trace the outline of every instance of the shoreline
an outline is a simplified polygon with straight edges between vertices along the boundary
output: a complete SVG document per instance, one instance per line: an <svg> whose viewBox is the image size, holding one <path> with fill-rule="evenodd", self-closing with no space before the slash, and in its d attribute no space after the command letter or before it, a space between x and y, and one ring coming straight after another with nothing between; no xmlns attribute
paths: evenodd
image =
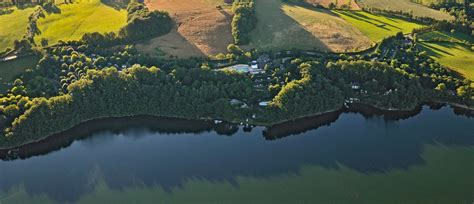
<svg viewBox="0 0 474 204"><path fill-rule="evenodd" d="M352 106L348 108L343 106L335 110L331 110L305 115L292 119L288 119L270 123L254 122L248 122L225 120L224 121L229 123L238 125L242 123L246 125L268 128L289 123L307 118L312 118L319 117L328 114L347 112L356 112L365 115L383 115L388 116L404 118L404 115L413 115L413 112L417 111L423 106L433 104L444 106L448 105L455 111L463 112L465 115L469 116L474 115L474 107L470 107L466 105L459 104L451 102L444 102L433 100L434 101L421 103L412 110L388 109L381 108L373 105L362 103L354 103L357 107ZM172 116L139 114L129 114L131 115L117 116L107 116L88 119L65 129L57 131L52 134L33 141L26 142L13 146L0 147L0 151L6 151L18 149L26 146L30 146L39 143L57 135L59 135L80 125L83 125L94 121L111 119L130 118L142 116L145 116L157 118L164 118L182 120L207 122L217 120L212 118L189 118Z"/></svg>

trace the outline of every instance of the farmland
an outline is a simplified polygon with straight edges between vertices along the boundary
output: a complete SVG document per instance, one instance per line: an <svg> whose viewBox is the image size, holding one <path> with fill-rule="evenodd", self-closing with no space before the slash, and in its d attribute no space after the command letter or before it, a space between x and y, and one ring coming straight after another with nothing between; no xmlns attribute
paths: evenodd
<svg viewBox="0 0 474 204"><path fill-rule="evenodd" d="M342 18L358 29L371 40L376 42L381 40L386 37L394 35L399 32L410 33L413 29L422 27L423 25L414 22L410 22L406 20L400 18L389 16L377 15L362 11L333 11L337 14Z"/></svg>
<svg viewBox="0 0 474 204"><path fill-rule="evenodd" d="M278 0L261 0L256 2L257 16L258 21L256 29L250 34L251 40L249 47L258 48L262 50L283 49L299 48L304 49L316 49L326 51L334 51L339 52L351 50L362 49L370 47L371 41L359 30L340 18L325 10L317 10L289 4L285 4Z"/></svg>
<svg viewBox="0 0 474 204"><path fill-rule="evenodd" d="M230 24L232 17L231 13L225 5L222 9L215 7L223 1L211 0L191 0L185 1L163 0L148 0L144 2L151 9L163 10L169 12L175 23L175 28L169 34L152 39L148 42L137 45L138 50L146 53L155 54L157 48L170 56L188 57L195 56L204 56L218 54L226 51L227 45L233 43Z"/></svg>
<svg viewBox="0 0 474 204"><path fill-rule="evenodd" d="M348 8L352 10L358 10L362 9L360 7L355 0L304 0L305 2L315 6L320 5L318 6L322 6L326 8L329 8L331 3L335 5L338 8Z"/></svg>
<svg viewBox="0 0 474 204"><path fill-rule="evenodd" d="M4 50L9 47L12 47L14 40L20 39L26 31L28 22L29 15L33 12L34 8L28 8L24 9L16 9L13 13L5 15L0 15L0 52Z"/></svg>
<svg viewBox="0 0 474 204"><path fill-rule="evenodd" d="M469 80L474 80L474 51L469 45L462 43L465 42L472 43L474 41L471 37L457 33L451 34L440 32L432 32L430 33L426 33L419 36L422 49L426 51L431 57L438 61L443 65L448 67L453 70L461 74L465 77L471 79Z"/></svg>
<svg viewBox="0 0 474 204"><path fill-rule="evenodd" d="M409 0L396 0L398 1L390 0L359 0L358 3L365 7L370 7L388 10L397 11L412 12L414 16L425 17L429 17L440 20L450 20L453 18L449 14L436 10L427 7L420 4L415 3Z"/></svg>
<svg viewBox="0 0 474 204"><path fill-rule="evenodd" d="M435 4L446 2L449 2L445 0L414 0L415 2L426 5ZM464 3L465 0L453 0L455 1L451 1L451 2Z"/></svg>
<svg viewBox="0 0 474 204"><path fill-rule="evenodd" d="M48 40L50 44L55 44L60 40L64 41L80 39L83 34L90 32L98 32L102 33L107 32L116 32L126 24L126 16L127 14L125 10L117 10L102 3L98 0L85 0L74 3L59 5L61 12L58 14L51 14L46 16L46 18L38 20L38 26L41 32L41 34L35 38L35 42L40 42L41 37Z"/></svg>

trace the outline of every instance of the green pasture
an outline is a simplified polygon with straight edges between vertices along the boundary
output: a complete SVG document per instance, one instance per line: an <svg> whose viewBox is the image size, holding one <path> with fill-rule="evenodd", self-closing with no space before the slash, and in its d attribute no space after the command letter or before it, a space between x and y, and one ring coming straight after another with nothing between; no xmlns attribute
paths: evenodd
<svg viewBox="0 0 474 204"><path fill-rule="evenodd" d="M118 10L102 3L98 0L85 0L69 4L63 4L59 6L61 12L58 14L51 14L46 16L46 18L38 20L38 26L41 32L41 34L35 37L35 42L40 42L43 37L48 40L50 45L56 43L60 40L64 41L80 39L85 33L96 32L104 33L105 32L118 32L126 23L127 14L125 10Z"/></svg>
<svg viewBox="0 0 474 204"><path fill-rule="evenodd" d="M34 8L18 9L15 8L14 12L4 15L0 15L0 52L4 51L7 47L13 47L13 42L16 40L21 39L26 32L28 24L28 18L34 10Z"/></svg>
<svg viewBox="0 0 474 204"><path fill-rule="evenodd" d="M377 42L381 40L386 37L394 35L399 32L410 33L413 29L422 27L423 25L415 22L411 22L401 18L391 16L381 15L377 15L362 11L334 11L334 13L338 15L344 19L358 29L372 40L372 41Z"/></svg>
<svg viewBox="0 0 474 204"><path fill-rule="evenodd" d="M358 0L358 2L361 6L365 7L396 11L412 12L414 16L424 17L428 17L433 18L439 20L450 20L454 18L448 14L444 12L439 11L417 3L415 3L411 0Z"/></svg>

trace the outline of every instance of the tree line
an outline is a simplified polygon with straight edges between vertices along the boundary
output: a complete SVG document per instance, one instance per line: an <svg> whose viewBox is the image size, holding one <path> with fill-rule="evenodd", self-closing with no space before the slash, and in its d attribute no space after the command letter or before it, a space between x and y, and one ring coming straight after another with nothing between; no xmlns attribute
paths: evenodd
<svg viewBox="0 0 474 204"><path fill-rule="evenodd" d="M255 8L255 4L253 0L235 0L232 6L232 11L234 14L231 24L234 41L235 44L246 44L250 42L250 38L249 33L256 27L257 21L256 13Z"/></svg>

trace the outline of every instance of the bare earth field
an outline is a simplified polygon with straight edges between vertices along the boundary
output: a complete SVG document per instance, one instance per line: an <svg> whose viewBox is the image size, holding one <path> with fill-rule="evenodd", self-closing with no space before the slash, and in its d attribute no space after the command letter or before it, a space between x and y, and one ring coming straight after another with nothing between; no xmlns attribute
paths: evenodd
<svg viewBox="0 0 474 204"><path fill-rule="evenodd" d="M232 13L227 9L219 9L215 6L224 1L210 0L145 0L146 5L152 10L163 10L169 12L175 23L175 28L169 34L152 39L148 42L136 45L141 52L152 54L164 53L168 56L188 57L197 56L206 56L226 52L227 45L233 43L230 24L232 19ZM156 51L158 47L160 51Z"/></svg>

